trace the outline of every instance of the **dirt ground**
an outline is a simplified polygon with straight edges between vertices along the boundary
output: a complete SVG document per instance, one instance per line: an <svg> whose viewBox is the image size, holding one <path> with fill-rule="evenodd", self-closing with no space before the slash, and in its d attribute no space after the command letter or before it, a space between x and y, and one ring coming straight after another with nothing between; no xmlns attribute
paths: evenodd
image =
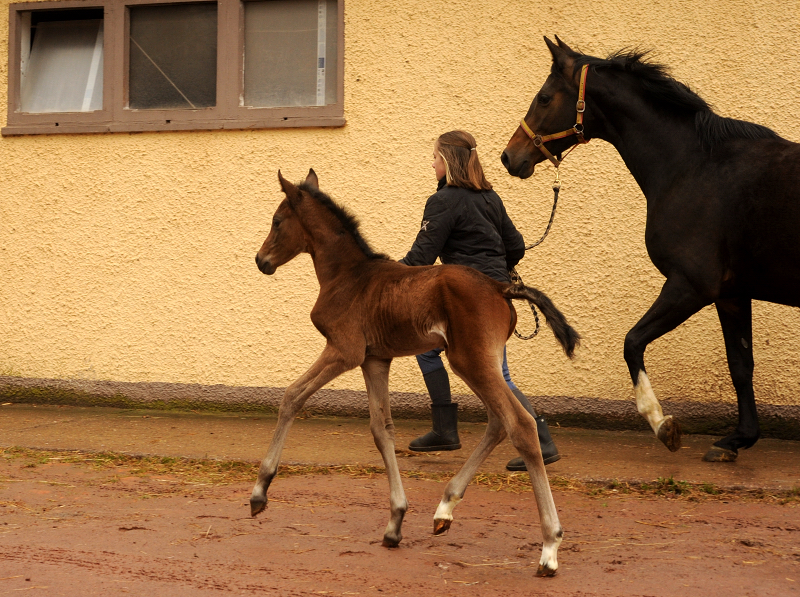
<svg viewBox="0 0 800 597"><path fill-rule="evenodd" d="M329 475L322 469L283 469L270 488L268 510L254 520L249 515L248 500L255 473L254 464L152 458L145 461L80 452L2 449L0 463L0 594L197 596L218 594L459 596L464 595L619 596L669 596L678 595L778 597L800 595L800 500L791 494L782 497L700 494L696 491L630 492L624 485L600 488L577 484L553 489L565 532L556 578L535 578L541 536L532 493L514 477L494 477L488 486L471 486L456 512L452 529L440 538L431 535L433 513L444 488L444 479L406 477L404 483L410 504L399 549L381 547L382 532L388 519L388 481L375 469L338 467Z"/></svg>

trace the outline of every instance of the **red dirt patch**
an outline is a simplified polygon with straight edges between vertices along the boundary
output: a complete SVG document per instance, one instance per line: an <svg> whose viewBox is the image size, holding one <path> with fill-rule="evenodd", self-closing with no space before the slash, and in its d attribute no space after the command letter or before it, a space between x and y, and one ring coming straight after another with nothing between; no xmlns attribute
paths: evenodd
<svg viewBox="0 0 800 597"><path fill-rule="evenodd" d="M432 517L445 483L426 479L403 479L411 507L403 527L404 538L399 549L384 549L380 544L388 516L388 483L382 474L345 474L279 475L271 485L269 508L256 519L250 518L248 501L256 466L208 462L208 475L196 463L194 476L185 474L184 467L145 470L128 464L95 467L90 454L84 464L59 462L52 454L29 451L0 458L0 594L95 595L124 594L167 596L226 594L299 595L430 595L657 596L678 595L783 597L800 593L800 521L796 500L690 499L605 491L595 496L576 490L555 490L554 495L566 533L559 555L560 571L554 579L535 578L541 538L532 492L495 491L472 485L456 511L452 529L442 537L431 536Z"/></svg>

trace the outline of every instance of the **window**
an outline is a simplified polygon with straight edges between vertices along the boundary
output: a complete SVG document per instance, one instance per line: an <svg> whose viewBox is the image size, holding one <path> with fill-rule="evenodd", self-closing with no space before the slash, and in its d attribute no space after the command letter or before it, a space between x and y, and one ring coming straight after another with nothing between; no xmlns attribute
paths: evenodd
<svg viewBox="0 0 800 597"><path fill-rule="evenodd" d="M173 0L68 0L61 2L40 2L10 5L8 123L2 135L53 133L255 128L343 125L343 0L230 0L177 2Z"/></svg>

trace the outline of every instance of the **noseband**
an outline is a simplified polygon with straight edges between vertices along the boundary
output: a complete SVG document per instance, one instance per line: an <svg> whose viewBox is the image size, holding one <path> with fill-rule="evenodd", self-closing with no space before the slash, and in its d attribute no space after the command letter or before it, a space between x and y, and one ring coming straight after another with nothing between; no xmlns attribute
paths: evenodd
<svg viewBox="0 0 800 597"><path fill-rule="evenodd" d="M558 174L558 169L563 159L556 158L544 145L546 142L574 135L578 136L578 142L582 144L588 142L584 137L583 114L585 110L585 91L586 79L588 71L588 65L583 65L581 71L578 96L576 107L577 114L576 119L576 123L573 128L553 134L543 135L534 132L527 124L524 119L521 120L520 125L524 132L531 138L533 145L547 157L552 162ZM571 151L576 145L568 150Z"/></svg>

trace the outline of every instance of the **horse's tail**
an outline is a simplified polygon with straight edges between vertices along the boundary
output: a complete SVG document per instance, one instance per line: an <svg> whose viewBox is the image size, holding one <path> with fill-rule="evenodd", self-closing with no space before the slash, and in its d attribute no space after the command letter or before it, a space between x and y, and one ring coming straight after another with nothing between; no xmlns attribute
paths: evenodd
<svg viewBox="0 0 800 597"><path fill-rule="evenodd" d="M577 332L567 321L565 317L547 296L536 288L518 285L509 285L503 292L503 296L508 299L523 299L532 302L544 315L548 324L569 358L573 358L575 349L580 343L580 336Z"/></svg>

